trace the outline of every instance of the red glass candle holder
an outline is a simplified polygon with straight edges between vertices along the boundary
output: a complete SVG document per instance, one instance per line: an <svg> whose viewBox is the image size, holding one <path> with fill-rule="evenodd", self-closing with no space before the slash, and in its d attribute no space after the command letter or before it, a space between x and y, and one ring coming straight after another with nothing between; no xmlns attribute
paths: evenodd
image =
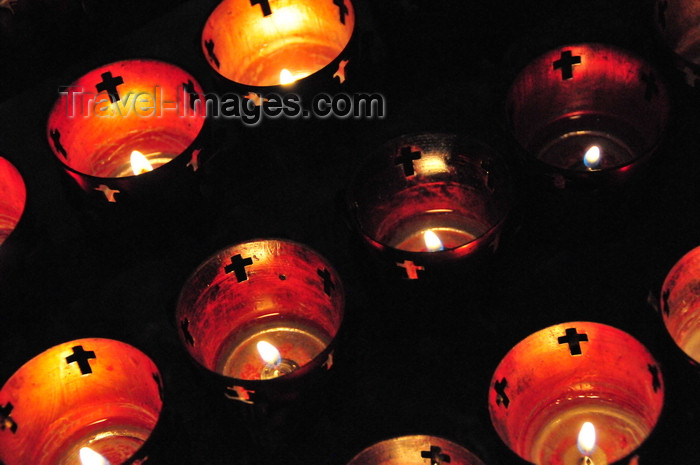
<svg viewBox="0 0 700 465"><path fill-rule="evenodd" d="M59 90L60 96L51 110L47 127L48 142L67 173L86 191L102 197L109 202L116 202L128 195L136 195L139 184L145 184L164 173L195 172L202 161L201 152L204 147L205 112L196 103L203 94L203 90L193 76L178 67L168 63L152 60L136 59L111 63L92 70L68 86Z"/></svg>
<svg viewBox="0 0 700 465"><path fill-rule="evenodd" d="M503 157L497 152L477 141L452 134L428 134L404 135L389 141L359 167L348 190L348 203L353 224L364 240L373 249L404 270L400 275L409 279L419 279L437 265L458 261L484 251L492 252L497 249L504 224L513 203L513 185Z"/></svg>
<svg viewBox="0 0 700 465"><path fill-rule="evenodd" d="M700 4L692 0L657 0L655 7L655 17L658 30L662 39L674 55L677 68L683 73L686 82L690 87L700 88Z"/></svg>
<svg viewBox="0 0 700 465"><path fill-rule="evenodd" d="M531 463L552 465L585 464L585 459L596 465L613 463L632 454L649 435L657 423L664 401L664 385L659 365L643 345L627 333L603 324L587 322L572 322L552 326L530 335L511 349L498 366L493 376L489 393L489 409L493 425L504 442L519 456ZM594 441L590 436L590 427L594 432ZM588 422L593 426L582 426Z"/></svg>
<svg viewBox="0 0 700 465"><path fill-rule="evenodd" d="M484 465L482 461L468 450L452 442L440 437L421 435L413 435L394 438L379 442L367 448L355 456L347 465L355 465L377 464L388 465L443 465L447 464L454 465Z"/></svg>
<svg viewBox="0 0 700 465"><path fill-rule="evenodd" d="M140 451L158 422L162 406L162 384L158 369L148 357L132 346L115 340L90 338L71 341L53 347L35 357L21 367L5 384L0 392L0 460L6 465L80 465L80 450L85 447L107 459L113 465L128 463L140 463Z"/></svg>
<svg viewBox="0 0 700 465"><path fill-rule="evenodd" d="M15 229L21 218L25 208L26 202L26 189L25 184L21 175L14 165L4 158L0 156L0 246L6 240Z"/></svg>
<svg viewBox="0 0 700 465"><path fill-rule="evenodd" d="M700 285L700 246L685 254L672 268L667 275L662 287L661 305L663 321L671 337L678 346L696 366L700 366Z"/></svg>
<svg viewBox="0 0 700 465"><path fill-rule="evenodd" d="M670 104L667 89L659 73L643 60L623 50L604 44L574 44L549 51L528 64L511 84L506 102L507 118L513 136L539 170L552 179L557 188L566 188L568 182L581 182L606 179L606 183L620 182L629 178L632 172L651 156L661 140L668 121Z"/></svg>
<svg viewBox="0 0 700 465"><path fill-rule="evenodd" d="M184 285L177 304L176 314L181 341L195 361L217 377L229 398L251 403L285 401L296 397L304 380L314 371L332 367L332 349L344 315L344 292L339 276L325 259L306 246L288 240L268 239L245 242L221 250L201 264Z"/></svg>
<svg viewBox="0 0 700 465"><path fill-rule="evenodd" d="M355 13L351 0L316 0L301 2L290 0L224 0L213 11L206 22L202 35L202 49L208 62L216 72L228 80L249 88L265 88L290 85L297 82L305 81L308 77L322 75L329 79L336 79L340 84L346 80L345 74L349 61L346 51L351 40L355 26Z"/></svg>

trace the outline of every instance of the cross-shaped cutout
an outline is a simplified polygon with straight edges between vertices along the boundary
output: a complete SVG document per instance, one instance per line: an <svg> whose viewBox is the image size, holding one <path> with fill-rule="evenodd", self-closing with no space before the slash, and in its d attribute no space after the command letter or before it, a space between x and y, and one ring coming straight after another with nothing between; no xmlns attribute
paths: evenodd
<svg viewBox="0 0 700 465"><path fill-rule="evenodd" d="M183 333L183 336L186 342L191 345L194 346L195 341L189 330L189 328L190 322L188 318L185 318L181 321L180 326Z"/></svg>
<svg viewBox="0 0 700 465"><path fill-rule="evenodd" d="M268 0L250 0L250 2L251 6L260 5L262 10L263 16L267 16L271 14L272 14L272 12Z"/></svg>
<svg viewBox="0 0 700 465"><path fill-rule="evenodd" d="M648 369L652 376L652 386L655 393L661 388L661 383L659 371L658 367L656 365L648 364Z"/></svg>
<svg viewBox="0 0 700 465"><path fill-rule="evenodd" d="M189 95L189 106L193 111L195 107L195 101L200 101L200 96L195 90L193 82L189 79L188 82L183 84L183 88L185 92Z"/></svg>
<svg viewBox="0 0 700 465"><path fill-rule="evenodd" d="M570 354L573 356L582 354L580 342L584 341L588 342L588 338L587 334L578 334L576 328L569 328L565 330L565 335L558 338L558 344L568 344L569 346Z"/></svg>
<svg viewBox="0 0 700 465"><path fill-rule="evenodd" d="M227 265L224 270L227 274L233 272L235 273L236 278L238 282L246 281L248 277L245 267L253 264L252 258L248 257L244 259L241 254L237 254L231 258L231 264Z"/></svg>
<svg viewBox="0 0 700 465"><path fill-rule="evenodd" d="M220 68L220 64L219 60L214 51L215 44L213 40L209 39L204 41L204 43L207 54L211 61L213 62L217 69Z"/></svg>
<svg viewBox="0 0 700 465"><path fill-rule="evenodd" d="M498 381L494 382L494 389L496 393L496 402L500 407L501 403L506 409L509 406L510 400L505 391L508 385L506 378L505 377Z"/></svg>
<svg viewBox="0 0 700 465"><path fill-rule="evenodd" d="M163 401L163 386L160 375L157 373L152 373L152 377L155 382L157 386L160 400Z"/></svg>
<svg viewBox="0 0 700 465"><path fill-rule="evenodd" d="M119 94L116 87L124 83L122 76L113 77L110 71L106 72L101 74L102 81L96 85L96 89L98 93L106 90L110 99L111 103L121 100Z"/></svg>
<svg viewBox="0 0 700 465"><path fill-rule="evenodd" d="M57 152L61 153L64 157L65 158L67 158L67 153L65 149L62 145L60 141L61 135L59 130L57 129L53 129L51 130L50 131L50 136L52 140L54 146Z"/></svg>
<svg viewBox="0 0 700 465"><path fill-rule="evenodd" d="M344 0L333 0L333 3L339 8L340 12L340 22L345 25L345 16L349 14L349 10L345 4Z"/></svg>
<svg viewBox="0 0 700 465"><path fill-rule="evenodd" d="M655 75L651 72L648 74L642 73L640 77L641 81L646 83L645 95L645 99L650 102L654 95L659 95L659 88L657 84Z"/></svg>
<svg viewBox="0 0 700 465"><path fill-rule="evenodd" d="M0 432L8 429L14 434L16 433L18 426L16 422L10 417L11 413L14 408L12 403L8 402L5 406L0 406Z"/></svg>
<svg viewBox="0 0 700 465"><path fill-rule="evenodd" d="M666 289L662 294L662 310L666 316L669 316L670 312L669 302L670 294L671 293L670 289Z"/></svg>
<svg viewBox="0 0 700 465"><path fill-rule="evenodd" d="M421 159L422 155L420 151L413 151L410 146L406 146L401 148L400 155L395 158L395 165L403 165L404 172L407 177L415 174L414 165L414 161Z"/></svg>
<svg viewBox="0 0 700 465"><path fill-rule="evenodd" d="M120 191L116 189L112 189L104 184L100 184L98 187L94 188L97 192L98 191L102 192L105 196L106 200L111 203L116 203L117 199L116 201L115 194L121 193L120 192Z"/></svg>
<svg viewBox="0 0 700 465"><path fill-rule="evenodd" d="M426 269L422 266L417 266L414 262L406 259L403 263L397 263L397 266L405 269L408 279L413 280L419 279L418 271L423 271Z"/></svg>
<svg viewBox="0 0 700 465"><path fill-rule="evenodd" d="M553 62L553 70L561 69L561 74L562 80L567 80L573 78L573 65L581 64L581 56L572 56L572 52L568 50L564 51L563 50L559 59Z"/></svg>
<svg viewBox="0 0 700 465"><path fill-rule="evenodd" d="M444 463L451 463L451 457L447 454L442 453L442 449L437 446L431 446L429 451L421 451L421 457L430 459L430 465L440 465Z"/></svg>
<svg viewBox="0 0 700 465"><path fill-rule="evenodd" d="M341 84L345 82L346 78L346 66L348 65L349 61L350 60L340 60L338 70L334 73L333 78L339 78L339 80Z"/></svg>
<svg viewBox="0 0 700 465"><path fill-rule="evenodd" d="M323 279L324 291L329 297L333 289L335 289L335 285L332 280L331 274L326 268L322 269L319 268L316 273Z"/></svg>
<svg viewBox="0 0 700 465"><path fill-rule="evenodd" d="M85 351L81 345L72 347L73 354L65 358L67 364L77 363L82 375L84 375L92 373L92 369L89 362L90 359L96 359L95 351Z"/></svg>

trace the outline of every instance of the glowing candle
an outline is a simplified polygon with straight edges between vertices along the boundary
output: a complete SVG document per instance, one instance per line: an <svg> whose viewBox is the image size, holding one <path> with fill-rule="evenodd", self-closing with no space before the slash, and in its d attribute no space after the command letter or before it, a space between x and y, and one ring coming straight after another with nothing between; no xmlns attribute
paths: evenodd
<svg viewBox="0 0 700 465"><path fill-rule="evenodd" d="M583 160L584 164L589 170L593 170L597 168L601 161L601 149L596 145L592 145L586 152Z"/></svg>
<svg viewBox="0 0 700 465"><path fill-rule="evenodd" d="M440 251L444 249L443 244L440 239L435 232L431 230L427 230L424 234L424 240L427 251L431 252Z"/></svg>
<svg viewBox="0 0 700 465"><path fill-rule="evenodd" d="M372 248L380 252L379 257L402 269L395 275L407 279L418 279L422 276L430 276L434 265L441 267L468 257L486 256L496 251L513 200L511 178L500 153L474 139L443 133L420 133L402 136L388 141L367 158L355 173L347 197L354 226ZM403 266L418 266L417 270ZM428 271L415 274L416 270Z"/></svg>
<svg viewBox="0 0 700 465"><path fill-rule="evenodd" d="M203 93L202 88L189 73L171 64L153 60L126 60L106 64L90 71L77 79L68 87L69 91L60 93L51 111L47 125L47 142L66 170L87 192L106 182L92 178L112 178L127 177L153 170L170 162L181 155L192 156L192 145L204 128L206 116L203 106L195 104ZM132 168L135 149L149 162L151 170L142 163Z"/></svg>
<svg viewBox="0 0 700 465"><path fill-rule="evenodd" d="M82 447L79 452L80 460L82 465L110 465L109 461L104 457L100 454L94 451L88 447Z"/></svg>
<svg viewBox="0 0 700 465"><path fill-rule="evenodd" d="M302 3L290 2L261 2L257 4L235 0L223 0L210 15L204 26L201 39L202 51L213 69L223 77L244 86L270 86L287 85L311 75L316 75L325 68L326 77L331 78L345 58L343 54L352 37L355 24L355 13L351 0L337 1L333 4L323 0L308 0Z"/></svg>
<svg viewBox="0 0 700 465"><path fill-rule="evenodd" d="M261 379L269 379L278 377L290 373L299 368L298 364L292 360L287 359L283 359L278 349L273 345L268 342L263 340L258 342L256 346L259 354L265 363L265 366L261 372Z"/></svg>
<svg viewBox="0 0 700 465"><path fill-rule="evenodd" d="M563 462L566 465L608 465L607 456L601 448L597 446L596 428L592 422L587 421L582 424L578 436L576 447L572 446L564 453Z"/></svg>
<svg viewBox="0 0 700 465"><path fill-rule="evenodd" d="M133 174L137 175L154 170L146 157L140 152L136 150L131 152L130 161Z"/></svg>
<svg viewBox="0 0 700 465"><path fill-rule="evenodd" d="M663 380L658 364L642 344L619 329L593 322L570 322L549 327L530 335L514 347L501 362L493 377L489 404L493 426L511 449L528 462L543 465L606 465L632 454L652 432L663 406ZM625 363L615 363L624 358Z"/></svg>
<svg viewBox="0 0 700 465"><path fill-rule="evenodd" d="M183 287L177 306L177 314L182 342L196 361L209 370L230 379L225 395L252 402L274 399L286 401L300 394L306 384L297 381L315 379L316 375L306 377L311 372L322 372L332 367L332 344L342 321L344 296L340 279L327 261L306 246L290 241L267 239L236 244L221 250L200 265ZM274 378L285 378L283 383Z"/></svg>
<svg viewBox="0 0 700 465"><path fill-rule="evenodd" d="M579 450L583 455L587 457L591 454L595 447L596 436L595 429L594 425L590 422L585 422L582 426L578 436L577 446Z"/></svg>
<svg viewBox="0 0 700 465"><path fill-rule="evenodd" d="M11 416L0 415L0 425L8 426L12 434L0 434L0 462L9 465L102 465L130 463L136 460L140 451L148 452L146 444L159 419L163 403L161 376L155 364L144 354L137 349L120 341L96 338L87 338L66 342L50 348L25 363L0 389L0 407L11 405Z"/></svg>

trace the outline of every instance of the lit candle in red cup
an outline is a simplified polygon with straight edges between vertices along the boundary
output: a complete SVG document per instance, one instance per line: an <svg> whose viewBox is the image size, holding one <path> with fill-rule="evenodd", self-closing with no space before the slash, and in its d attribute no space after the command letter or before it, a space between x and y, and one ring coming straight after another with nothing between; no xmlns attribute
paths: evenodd
<svg viewBox="0 0 700 465"><path fill-rule="evenodd" d="M344 311L344 294L340 278L326 259L304 245L292 241L277 239L260 239L237 244L221 250L203 262L193 273L182 288L176 310L182 343L199 366L205 368L209 376L219 380L229 397L250 402L294 397L297 393L292 382L301 381L311 372L332 367L332 354L335 338L340 328Z"/></svg>
<svg viewBox="0 0 700 465"><path fill-rule="evenodd" d="M203 89L192 75L177 66L157 60L133 59L106 64L90 71L59 91L59 96L50 113L47 126L47 138L49 145L67 173L86 191L101 191L110 202L118 201L124 194L128 181L124 179L144 175L174 162L184 171L196 171L199 165L199 153L205 145L203 138L207 110L203 102Z"/></svg>
<svg viewBox="0 0 700 465"><path fill-rule="evenodd" d="M6 465L86 465L121 464L138 456L159 420L163 402L161 378L158 369L148 357L137 349L123 342L107 339L90 338L71 341L52 347L27 362L5 383L0 392L0 460Z"/></svg>
<svg viewBox="0 0 700 465"><path fill-rule="evenodd" d="M289 86L328 67L330 79L342 70L341 83L345 78L342 56L353 35L355 23L355 13L351 0L312 0L301 3L290 0L262 0L255 2L247 0L223 0L213 11L207 20L202 35L202 49L210 64L222 77L245 86L258 87Z"/></svg>
<svg viewBox="0 0 700 465"><path fill-rule="evenodd" d="M498 366L491 381L489 408L493 425L505 443L522 458L532 463L545 465L599 465L615 462L635 452L652 431L663 408L664 386L659 365L643 345L625 332L603 324L587 322L571 322L546 328L527 337L510 350Z"/></svg>
<svg viewBox="0 0 700 465"><path fill-rule="evenodd" d="M546 52L526 65L511 84L506 101L506 112L511 133L523 149L535 169L555 180L556 187L565 188L567 182L604 182L622 181L630 177L632 169L640 166L654 153L664 134L669 119L670 107L669 93L660 73L644 60L627 51L606 44L584 43L568 45Z"/></svg>
<svg viewBox="0 0 700 465"><path fill-rule="evenodd" d="M500 237L513 202L514 187L504 159L500 153L476 140L454 134L427 133L401 136L387 142L361 164L352 179L347 196L352 223L366 243L389 261L405 265L407 261L420 268L407 268L406 275L409 279L417 279L433 265L454 262L484 251L493 252L498 248Z"/></svg>

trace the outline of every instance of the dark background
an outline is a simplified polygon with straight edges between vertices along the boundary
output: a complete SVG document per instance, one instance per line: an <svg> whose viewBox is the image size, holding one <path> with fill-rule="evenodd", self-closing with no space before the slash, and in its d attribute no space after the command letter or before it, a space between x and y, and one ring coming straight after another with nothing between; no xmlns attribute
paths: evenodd
<svg viewBox="0 0 700 465"><path fill-rule="evenodd" d="M654 31L655 9L649 1L466 2L386 1L380 3L356 2L364 46L354 89L383 93L389 114L385 120L289 120L247 128L235 121L217 122L225 136L216 156L202 173L197 198L173 199L175 214L150 222L141 217L127 221L108 212L85 211L46 143L46 120L58 88L91 69L118 59L149 57L174 62L195 75L205 87L215 81L199 47L201 27L216 1L83 3L19 1L14 14L0 9L0 152L24 173L29 203L19 228L2 249L0 267L0 379L5 380L26 361L52 345L80 337L108 337L131 343L152 357L163 373L168 414L150 463L342 465L363 448L385 438L415 433L443 436L469 448L488 464L519 463L492 430L486 400L492 373L504 354L523 337L552 324L583 319L618 326L641 340L660 361L666 381L666 405L658 427L641 452L640 464L696 464L700 458L700 376L669 339L654 305L665 274L683 254L700 243L697 178L700 171L700 99L671 68L668 54ZM215 250L240 241L262 237L282 237L305 243L327 257L341 274L347 295L346 322L328 384L304 403L254 419L209 390L179 343L173 317L176 298L188 273ZM355 166L380 142L402 132L440 129L470 133L508 154L522 183L510 238L487 266L466 266L437 283L401 282L383 274L359 245L339 201ZM627 48L652 60L668 83L674 99L673 122L649 170L634 183L614 192L567 193L540 186L518 162L501 117L504 92L516 72L532 58L554 46L581 41L603 41Z"/></svg>

